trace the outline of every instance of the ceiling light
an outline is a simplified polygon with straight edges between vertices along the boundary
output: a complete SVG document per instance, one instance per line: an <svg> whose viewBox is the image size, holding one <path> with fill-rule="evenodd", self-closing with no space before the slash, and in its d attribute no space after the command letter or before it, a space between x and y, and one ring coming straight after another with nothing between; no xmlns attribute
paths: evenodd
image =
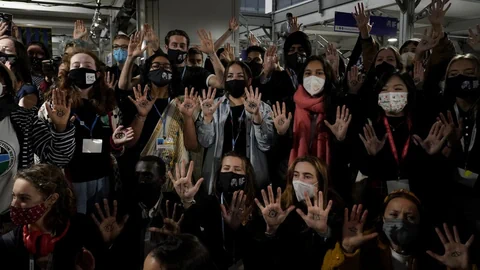
<svg viewBox="0 0 480 270"><path fill-rule="evenodd" d="M396 38L389 38L388 41L389 42L393 43L398 41L398 39Z"/></svg>

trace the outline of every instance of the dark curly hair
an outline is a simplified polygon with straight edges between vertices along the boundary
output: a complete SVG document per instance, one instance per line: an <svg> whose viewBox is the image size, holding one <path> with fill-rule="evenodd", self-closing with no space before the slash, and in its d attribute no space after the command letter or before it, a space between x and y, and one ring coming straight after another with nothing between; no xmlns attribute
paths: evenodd
<svg viewBox="0 0 480 270"><path fill-rule="evenodd" d="M64 174L60 168L50 164L37 164L20 171L16 174L15 179L24 179L30 183L41 193L44 200L45 200L50 196L56 193L60 196L59 197L45 217L45 223L47 228L55 229L66 225L67 221L73 217L76 213L76 204L73 191L69 187Z"/></svg>
<svg viewBox="0 0 480 270"><path fill-rule="evenodd" d="M104 79L105 77L105 72L103 68L104 64L99 59L92 51L81 48L76 48L72 54L64 58L64 64L69 68L71 59L74 55L81 54L86 54L93 58L94 60L97 71L100 75L98 76L93 88L89 93L89 98L96 109L96 113L100 115L105 115L109 112L115 109L117 105L114 91L107 86ZM65 76L60 76L59 89L67 91L67 99L72 99L72 108L76 108L81 105L82 101L79 91L74 88L71 80L65 73ZM49 100L50 94L46 94L46 98Z"/></svg>

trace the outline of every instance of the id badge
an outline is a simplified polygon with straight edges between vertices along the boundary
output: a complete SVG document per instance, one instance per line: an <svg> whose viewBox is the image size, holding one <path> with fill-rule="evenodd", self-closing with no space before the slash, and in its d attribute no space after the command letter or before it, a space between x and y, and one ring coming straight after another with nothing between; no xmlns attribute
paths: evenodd
<svg viewBox="0 0 480 270"><path fill-rule="evenodd" d="M161 138L157 138L156 146L156 150L168 150L173 151L174 149L174 142L173 138L166 138L168 139Z"/></svg>
<svg viewBox="0 0 480 270"><path fill-rule="evenodd" d="M408 179L402 179L398 180L393 180L387 181L387 186L388 192L389 194L394 191L402 189L409 191L410 191L409 183Z"/></svg>
<svg viewBox="0 0 480 270"><path fill-rule="evenodd" d="M468 187L472 188L475 186L477 179L478 181L479 174L473 172L469 170L465 170L461 168L457 168L458 173L455 178L456 178L457 182Z"/></svg>
<svg viewBox="0 0 480 270"><path fill-rule="evenodd" d="M82 153L102 153L102 146L103 142L102 139L83 139Z"/></svg>

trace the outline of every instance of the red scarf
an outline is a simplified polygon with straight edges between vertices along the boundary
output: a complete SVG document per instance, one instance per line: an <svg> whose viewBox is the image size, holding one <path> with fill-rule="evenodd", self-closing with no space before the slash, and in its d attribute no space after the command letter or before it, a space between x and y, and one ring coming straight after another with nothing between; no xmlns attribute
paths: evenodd
<svg viewBox="0 0 480 270"><path fill-rule="evenodd" d="M324 96L318 97L313 97L305 91L302 85L299 86L294 96L294 101L296 105L293 130L294 134L293 143L293 147L290 154L289 163L290 164L298 157L309 155L315 156L326 162L328 165L330 162L330 157L328 141L329 136L323 121L326 119ZM316 126L310 149L311 124L314 114L317 114Z"/></svg>

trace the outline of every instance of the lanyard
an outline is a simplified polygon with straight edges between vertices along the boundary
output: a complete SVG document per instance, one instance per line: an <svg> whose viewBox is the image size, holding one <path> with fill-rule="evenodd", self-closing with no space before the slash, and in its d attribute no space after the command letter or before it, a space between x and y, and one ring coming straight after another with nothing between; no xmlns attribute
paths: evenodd
<svg viewBox="0 0 480 270"><path fill-rule="evenodd" d="M232 110L230 110L231 123L232 137L232 151L235 151L235 145L238 140L239 136L241 132L241 126L243 121L243 117L245 112L245 109L244 109L239 119L239 125L238 132L234 140L234 126Z"/></svg>
<svg viewBox="0 0 480 270"><path fill-rule="evenodd" d="M98 120L99 116L98 114L97 114L95 119L90 128L87 126L86 126L85 122L81 120L79 116L76 114L75 113L76 120L78 120L80 124L80 125L84 127L90 131L90 137L93 138L93 131L96 124Z"/></svg>
<svg viewBox="0 0 480 270"><path fill-rule="evenodd" d="M167 103L168 101L167 105L164 110L163 114L161 114L158 108L155 104L153 106L155 109L159 117L162 122L163 134L163 138L166 139L166 121L167 119L166 114L168 110L170 103L170 98L169 96ZM152 99L150 95L149 94L149 98Z"/></svg>
<svg viewBox="0 0 480 270"><path fill-rule="evenodd" d="M308 153L311 153L312 145L312 144L314 141L316 131L317 127L317 120L318 114L313 114L312 121L311 119L310 134L310 139L309 144Z"/></svg>
<svg viewBox="0 0 480 270"><path fill-rule="evenodd" d="M292 84L295 89L296 90L298 86L298 81L297 76L294 70L292 69L288 69L288 72L290 76L289 76L291 80Z"/></svg>
<svg viewBox="0 0 480 270"><path fill-rule="evenodd" d="M186 66L187 68L186 64L183 70L181 80L183 81L186 70Z"/></svg>
<svg viewBox="0 0 480 270"><path fill-rule="evenodd" d="M471 134L470 142L468 147L468 151L466 148L465 150L465 140L463 136L462 136L461 140L462 148L465 152L470 152L473 148L476 137L476 131L477 133L476 124L476 113L475 111L475 116L473 119L474 124L473 127ZM460 118L459 109L457 104L454 104L454 109L458 120Z"/></svg>
<svg viewBox="0 0 480 270"><path fill-rule="evenodd" d="M408 135L408 138L404 146L402 153L401 160L400 160L393 136L388 120L385 116L384 118L384 124L386 129L387 135L391 149L393 155L397 164L398 168L398 176L400 179L400 165L407 155L409 147L410 141L410 135ZM411 127L411 120L407 117L408 128L410 131Z"/></svg>

